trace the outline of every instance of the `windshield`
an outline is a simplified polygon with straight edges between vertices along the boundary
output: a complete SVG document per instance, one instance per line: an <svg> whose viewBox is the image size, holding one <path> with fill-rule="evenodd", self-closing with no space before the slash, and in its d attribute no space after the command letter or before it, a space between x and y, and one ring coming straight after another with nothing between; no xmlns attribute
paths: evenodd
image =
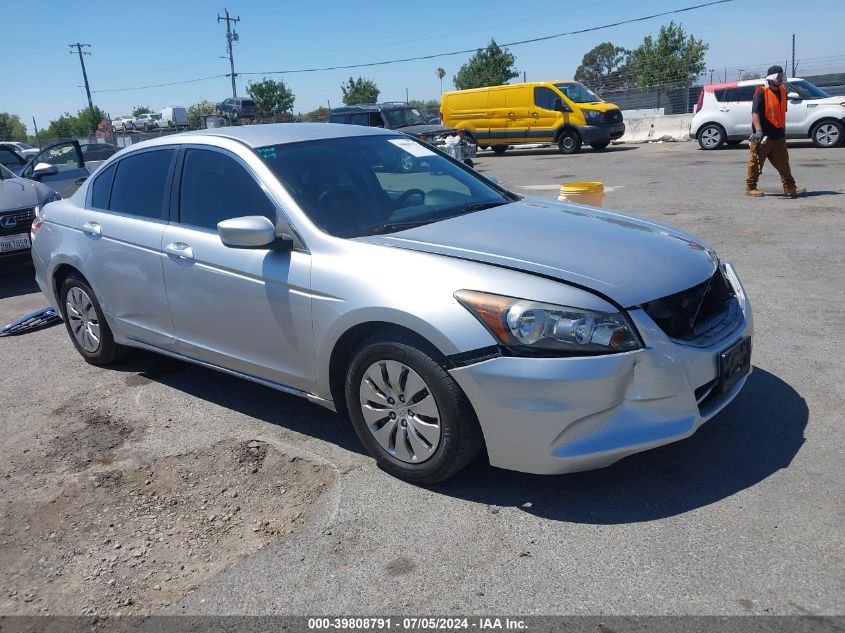
<svg viewBox="0 0 845 633"><path fill-rule="evenodd" d="M395 129L408 126L419 125L428 125L428 121L425 120L417 109L410 108L401 109L383 110L383 114L387 121L390 128Z"/></svg>
<svg viewBox="0 0 845 633"><path fill-rule="evenodd" d="M797 80L788 83L788 91L792 91L797 92L802 99L811 99L828 98L830 95L813 84L805 80Z"/></svg>
<svg viewBox="0 0 845 633"><path fill-rule="evenodd" d="M403 136L367 136L327 139L262 147L257 152L312 221L327 233L340 237L352 237L392 232L511 202L518 197L500 191L485 179L414 139Z"/></svg>
<svg viewBox="0 0 845 633"><path fill-rule="evenodd" d="M561 83L555 85L569 100L575 103L595 103L602 102L602 99L581 83L575 82Z"/></svg>

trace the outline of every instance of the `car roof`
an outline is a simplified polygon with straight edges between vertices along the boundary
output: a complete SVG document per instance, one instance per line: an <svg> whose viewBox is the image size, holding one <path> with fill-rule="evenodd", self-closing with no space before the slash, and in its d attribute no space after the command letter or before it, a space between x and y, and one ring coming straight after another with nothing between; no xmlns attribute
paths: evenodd
<svg viewBox="0 0 845 633"><path fill-rule="evenodd" d="M195 139L213 137L227 138L239 141L253 148L271 145L335 138L343 138L361 136L396 136L397 132L380 128L327 123L277 123L253 125L232 126L184 132L136 144L131 147L150 147L156 145L179 143L190 143Z"/></svg>

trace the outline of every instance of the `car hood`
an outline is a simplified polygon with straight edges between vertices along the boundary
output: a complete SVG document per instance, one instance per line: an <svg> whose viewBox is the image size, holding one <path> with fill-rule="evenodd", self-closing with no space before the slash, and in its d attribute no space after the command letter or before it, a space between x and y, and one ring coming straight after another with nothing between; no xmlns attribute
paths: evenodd
<svg viewBox="0 0 845 633"><path fill-rule="evenodd" d="M508 267L559 279L598 292L624 307L631 307L687 289L708 279L716 270L719 262L714 252L695 237L662 225L590 207L527 198L517 202L386 235L361 237L357 239L370 243L443 255Z"/></svg>
<svg viewBox="0 0 845 633"><path fill-rule="evenodd" d="M22 178L8 179L0 180L0 211L25 208L30 207L34 207L51 194L52 190L45 185L34 181Z"/></svg>
<svg viewBox="0 0 845 633"><path fill-rule="evenodd" d="M447 134L454 131L454 128L447 128L441 125L431 124L427 124L425 125L415 125L396 128L396 130L407 134L418 135L424 134L427 135L438 135Z"/></svg>

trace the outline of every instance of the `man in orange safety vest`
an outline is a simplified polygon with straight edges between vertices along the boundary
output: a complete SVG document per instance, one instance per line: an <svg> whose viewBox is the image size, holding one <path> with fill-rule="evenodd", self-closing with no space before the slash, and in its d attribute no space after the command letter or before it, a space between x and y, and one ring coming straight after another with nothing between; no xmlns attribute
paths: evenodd
<svg viewBox="0 0 845 633"><path fill-rule="evenodd" d="M752 109L752 135L749 142L751 156L748 164L746 184L746 195L758 197L764 196L763 192L757 189L757 183L764 164L767 158L780 174L784 192L787 196L795 197L806 190L797 187L791 172L785 134L787 103L787 91L783 81L783 68L776 65L767 69L766 84L760 87L754 95Z"/></svg>

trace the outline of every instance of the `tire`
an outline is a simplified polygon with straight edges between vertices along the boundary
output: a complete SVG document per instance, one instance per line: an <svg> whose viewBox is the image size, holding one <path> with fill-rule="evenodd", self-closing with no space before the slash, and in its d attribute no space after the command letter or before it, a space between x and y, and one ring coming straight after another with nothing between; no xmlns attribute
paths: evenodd
<svg viewBox="0 0 845 633"><path fill-rule="evenodd" d="M474 168L474 164L475 165L473 160L469 158L462 159L464 164L471 168Z"/></svg>
<svg viewBox="0 0 845 633"><path fill-rule="evenodd" d="M697 140L702 150L713 150L722 146L726 139L726 132L720 125L711 123L702 127L697 134Z"/></svg>
<svg viewBox="0 0 845 633"><path fill-rule="evenodd" d="M104 316L102 309L93 291L83 278L75 274L71 274L62 283L60 295L62 315L70 338L77 350L88 363L98 366L104 366L112 363L124 355L126 348L114 342L113 336Z"/></svg>
<svg viewBox="0 0 845 633"><path fill-rule="evenodd" d="M811 134L811 139L815 147L822 148L827 148L834 147L842 143L843 136L844 136L845 128L840 122L831 120L826 120L820 122L813 127Z"/></svg>
<svg viewBox="0 0 845 633"><path fill-rule="evenodd" d="M610 140L605 142L595 143L591 143L590 145L594 150L599 151L603 150L610 144Z"/></svg>
<svg viewBox="0 0 845 633"><path fill-rule="evenodd" d="M365 341L354 354L347 373L345 396L349 415L357 435L380 468L399 479L421 485L433 484L449 478L469 464L482 448L482 434L471 405L456 382L442 366L412 340L398 336L380 335Z"/></svg>
<svg viewBox="0 0 845 633"><path fill-rule="evenodd" d="M462 130L464 134L465 138L465 139L468 143L472 143L477 145L478 147L478 143L476 138L473 133L468 130L464 129L463 130Z"/></svg>
<svg viewBox="0 0 845 633"><path fill-rule="evenodd" d="M502 145L498 144L500 145L494 145L490 146L490 147L494 153L499 155L503 154L507 151L508 147L508 145Z"/></svg>
<svg viewBox="0 0 845 633"><path fill-rule="evenodd" d="M558 137L557 142L559 151L563 154L575 154L581 151L582 140L578 132L572 129L564 129Z"/></svg>

